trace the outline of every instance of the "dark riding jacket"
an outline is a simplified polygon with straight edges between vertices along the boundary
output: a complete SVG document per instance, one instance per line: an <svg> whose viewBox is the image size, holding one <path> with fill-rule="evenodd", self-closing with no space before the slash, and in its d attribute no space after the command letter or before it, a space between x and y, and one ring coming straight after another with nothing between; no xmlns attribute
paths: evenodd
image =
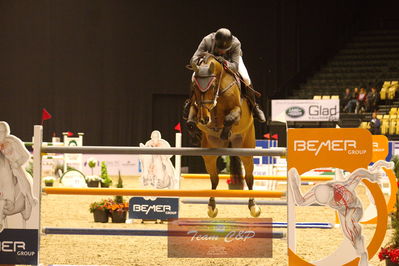
<svg viewBox="0 0 399 266"><path fill-rule="evenodd" d="M221 56L227 60L227 67L235 71L238 71L239 59L242 55L241 44L239 40L234 36L233 36L231 48L223 55L217 54L215 50L215 33L211 33L203 38L196 51L192 57L190 63L200 64L199 62L205 52L210 53L216 56Z"/></svg>

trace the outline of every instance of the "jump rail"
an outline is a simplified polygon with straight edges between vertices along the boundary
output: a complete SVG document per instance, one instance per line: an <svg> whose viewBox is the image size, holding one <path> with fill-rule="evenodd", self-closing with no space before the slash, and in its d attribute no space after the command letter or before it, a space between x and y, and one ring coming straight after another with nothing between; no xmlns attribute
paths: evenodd
<svg viewBox="0 0 399 266"><path fill-rule="evenodd" d="M183 236L187 237L187 231L171 231L159 229L158 230L128 229L109 229L99 228L101 229L93 228L54 228L48 227L50 228L43 228L43 233L48 234L76 235L118 235L141 236ZM261 237L270 238L283 238L287 235L283 232L266 232L261 235L260 233ZM213 234L214 232L208 232Z"/></svg>
<svg viewBox="0 0 399 266"><path fill-rule="evenodd" d="M103 146L93 146L71 147L43 146L41 146L41 152L50 153L72 153L95 154L149 154L172 155L199 156L206 155L223 156L221 155L240 156L285 156L287 151L286 148L255 149L247 148L192 148L188 147L182 148L160 148L138 147L125 147Z"/></svg>
<svg viewBox="0 0 399 266"><path fill-rule="evenodd" d="M325 181L329 181L333 180L333 177L329 176L301 176L301 181L320 181L318 182ZM256 176L256 174L254 177L255 180L272 180L283 181L287 181L287 177L285 176L281 176L261 175ZM210 179L209 174L181 174L182 177L186 179ZM218 175L220 179L229 179L231 175L225 174L220 174Z"/></svg>
<svg viewBox="0 0 399 266"><path fill-rule="evenodd" d="M158 196L181 197L236 197L279 198L285 196L285 192L277 191L254 191L244 190L246 191L238 190L157 190L135 189L109 188L81 188L59 187L45 187L42 191L48 194L55 194L78 195L106 195L133 196Z"/></svg>

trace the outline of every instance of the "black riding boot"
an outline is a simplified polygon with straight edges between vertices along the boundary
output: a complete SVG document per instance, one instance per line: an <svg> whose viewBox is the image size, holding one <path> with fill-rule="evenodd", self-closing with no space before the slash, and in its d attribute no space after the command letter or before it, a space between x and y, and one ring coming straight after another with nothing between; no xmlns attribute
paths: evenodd
<svg viewBox="0 0 399 266"><path fill-rule="evenodd" d="M265 123L266 122L266 118L264 113L256 102L255 98L255 94L252 88L247 88L249 87L244 86L244 96L248 101L250 110L252 111L253 117L261 123Z"/></svg>

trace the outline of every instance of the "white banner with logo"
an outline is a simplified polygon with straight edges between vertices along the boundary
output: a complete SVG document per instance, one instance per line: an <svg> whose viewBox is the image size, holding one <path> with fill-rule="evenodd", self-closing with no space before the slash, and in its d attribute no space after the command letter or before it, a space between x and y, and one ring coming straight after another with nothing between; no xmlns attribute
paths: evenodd
<svg viewBox="0 0 399 266"><path fill-rule="evenodd" d="M292 100L272 100L272 120L275 121L337 121L339 118L339 99L329 100L300 100L294 99Z"/></svg>

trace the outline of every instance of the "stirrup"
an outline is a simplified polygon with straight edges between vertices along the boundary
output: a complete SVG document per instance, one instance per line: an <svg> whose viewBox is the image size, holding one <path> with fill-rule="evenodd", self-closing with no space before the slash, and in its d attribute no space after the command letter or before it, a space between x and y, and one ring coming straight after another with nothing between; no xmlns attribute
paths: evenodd
<svg viewBox="0 0 399 266"><path fill-rule="evenodd" d="M253 115L256 120L261 123L266 123L266 118L264 112L260 109L258 105L256 104L254 109L253 110Z"/></svg>
<svg viewBox="0 0 399 266"><path fill-rule="evenodd" d="M182 116L184 120L187 120L189 115L191 105L191 101L190 100L186 100L184 103L183 108Z"/></svg>

